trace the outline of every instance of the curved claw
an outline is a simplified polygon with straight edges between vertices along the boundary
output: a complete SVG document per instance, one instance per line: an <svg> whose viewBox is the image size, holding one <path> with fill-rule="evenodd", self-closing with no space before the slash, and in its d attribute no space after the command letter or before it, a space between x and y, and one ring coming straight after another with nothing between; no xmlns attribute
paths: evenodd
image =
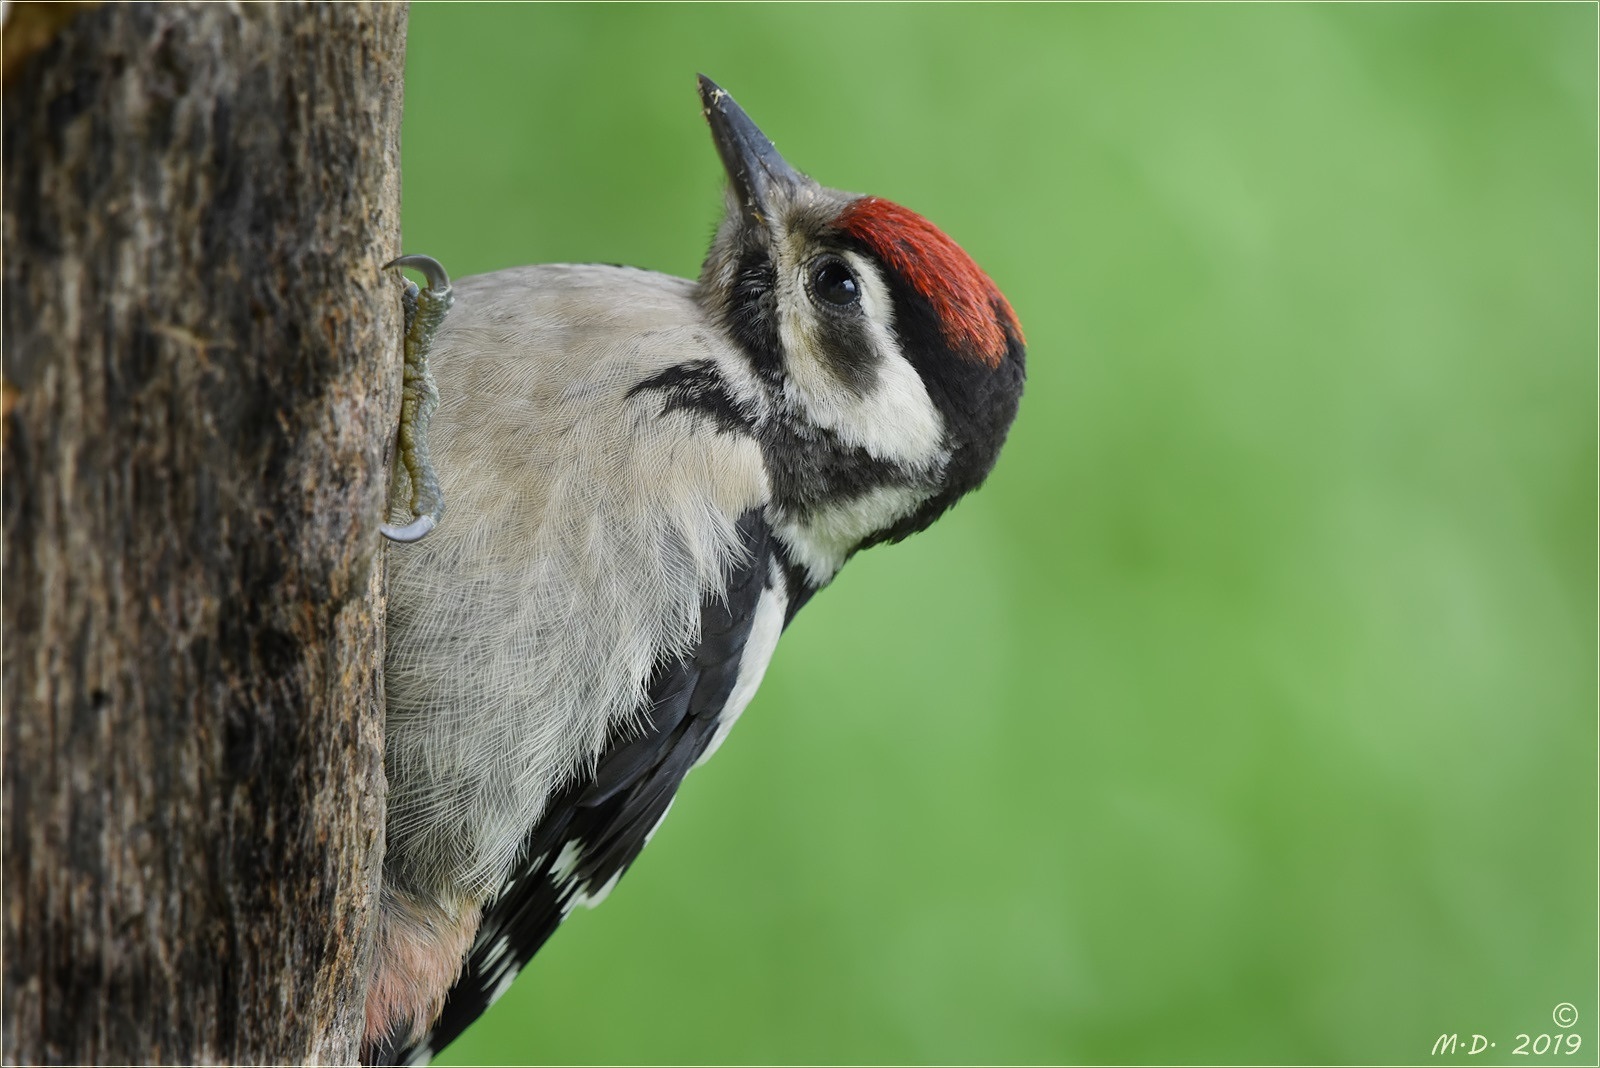
<svg viewBox="0 0 1600 1068"><path fill-rule="evenodd" d="M451 285L449 277L444 267L435 259L429 256L418 254L409 254L395 258L384 265L384 269L399 267L417 270L425 276L429 285L429 289L436 292L450 289Z"/></svg>
<svg viewBox="0 0 1600 1068"><path fill-rule="evenodd" d="M379 527L382 535L392 541L404 543L412 543L418 541L436 527L436 518L430 514L425 514L416 517L412 522L404 526L396 526L384 523Z"/></svg>
<svg viewBox="0 0 1600 1068"><path fill-rule="evenodd" d="M421 291L408 279L403 303L406 313L401 415L397 436L397 448L390 488L391 501L397 502L408 495L412 520L402 525L382 524L381 533L391 541L406 543L418 541L436 527L445 504L430 454L428 439L429 424L440 400L427 362L433 339L453 303L449 277L442 265L429 255L401 255L384 266L415 269L426 277L429 286Z"/></svg>

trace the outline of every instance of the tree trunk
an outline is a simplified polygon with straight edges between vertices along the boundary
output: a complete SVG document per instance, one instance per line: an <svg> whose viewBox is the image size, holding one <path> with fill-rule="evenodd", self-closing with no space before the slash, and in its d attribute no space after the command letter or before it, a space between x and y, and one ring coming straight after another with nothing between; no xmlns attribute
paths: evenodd
<svg viewBox="0 0 1600 1068"><path fill-rule="evenodd" d="M33 15L20 3L8 12L4 108L4 1022L0 1053L6 1062L353 1062L356 1057L382 834L381 546L386 454L399 409L399 281L380 266L398 252L399 136L405 7L113 4L81 11L34 46L11 45Z"/></svg>

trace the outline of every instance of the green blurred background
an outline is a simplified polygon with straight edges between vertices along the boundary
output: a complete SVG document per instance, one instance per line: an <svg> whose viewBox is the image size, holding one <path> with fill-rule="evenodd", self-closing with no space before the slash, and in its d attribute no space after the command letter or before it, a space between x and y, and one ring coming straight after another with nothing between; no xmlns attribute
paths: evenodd
<svg viewBox="0 0 1600 1068"><path fill-rule="evenodd" d="M405 250L435 254L457 275L537 261L615 261L693 276L720 209L721 170L700 116L693 75L704 70L735 94L793 162L827 184L884 195L926 213L965 246L1009 294L1030 336L1030 388L1008 450L987 487L923 536L861 557L791 627L757 700L717 759L690 777L672 817L605 907L575 916L497 1006L440 1063L515 1062L1467 1062L1428 1055L1440 1032L1485 1033L1497 1046L1472 1062L1513 1063L1516 1033L1553 1033L1552 1006L1574 1003L1588 1063L1596 1050L1596 179L1594 6L416 6L412 10L404 139Z"/></svg>

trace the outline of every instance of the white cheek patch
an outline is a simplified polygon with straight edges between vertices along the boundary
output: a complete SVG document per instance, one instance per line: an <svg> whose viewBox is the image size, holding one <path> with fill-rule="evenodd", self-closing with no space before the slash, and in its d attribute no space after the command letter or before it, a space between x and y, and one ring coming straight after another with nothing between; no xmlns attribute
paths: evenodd
<svg viewBox="0 0 1600 1068"><path fill-rule="evenodd" d="M823 353L822 311L815 306L806 288L806 273L810 268L797 239L774 251L777 258L778 306L782 311L779 326L787 373L785 399L803 413L809 422L833 432L846 445L861 448L874 458L926 469L944 461L943 420L916 370L903 355L893 330L893 308L888 288L873 262L853 252L842 252L860 286L863 325L874 371L874 380L865 394L859 394L841 381Z"/></svg>

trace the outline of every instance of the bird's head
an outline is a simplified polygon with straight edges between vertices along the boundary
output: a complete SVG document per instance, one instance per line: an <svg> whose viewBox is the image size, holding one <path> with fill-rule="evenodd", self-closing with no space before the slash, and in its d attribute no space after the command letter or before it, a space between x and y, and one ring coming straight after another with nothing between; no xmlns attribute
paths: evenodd
<svg viewBox="0 0 1600 1068"><path fill-rule="evenodd" d="M778 401L767 453L776 476L775 499L799 521L832 530L845 551L901 538L922 529L987 476L1015 416L1024 380L1024 336L1017 317L996 285L957 244L924 217L887 200L826 188L791 166L728 93L701 76L704 111L729 178L727 211L701 272L700 299L737 344Z"/></svg>

